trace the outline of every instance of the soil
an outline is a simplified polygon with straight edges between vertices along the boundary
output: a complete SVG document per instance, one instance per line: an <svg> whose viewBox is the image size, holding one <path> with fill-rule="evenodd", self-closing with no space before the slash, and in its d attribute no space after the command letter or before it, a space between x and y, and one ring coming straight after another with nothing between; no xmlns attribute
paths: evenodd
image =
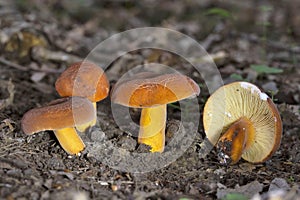
<svg viewBox="0 0 300 200"><path fill-rule="evenodd" d="M0 40L1 44L0 75L0 199L168 199L236 199L256 197L267 199L271 196L279 196L283 199L300 199L300 134L300 45L300 36L298 8L300 4L297 0L281 1L242 1L244 3L212 1L158 1L146 0L137 2L67 1L50 1L23 0L19 1L0 2ZM241 159L236 165L221 165L217 158L217 151L206 142L202 122L203 107L210 94L210 89L218 86L217 80L210 85L204 81L208 78L193 67L190 61L203 62L204 57L195 57L190 41L179 37L175 46L186 50L189 60L173 52L150 48L136 49L143 41L135 41L135 35L129 35L133 41L121 38L110 44L97 59L108 64L106 71L112 87L122 75L137 66L154 62L169 66L194 79L201 86L201 94L196 98L199 108L196 113L193 107L189 106L190 99L182 104L175 103L168 106L166 137L166 149L164 153L148 153L149 146L137 144L136 135L141 109L130 108L129 113L134 123L117 124L109 97L97 103L97 124L81 135L87 147L79 156L70 156L61 148L52 131L43 131L28 137L21 131L21 119L24 113L32 108L41 106L60 97L55 90L54 83L61 72L73 62L85 59L93 48L102 41L117 33L139 27L162 27L181 32L199 42L211 56L224 83L242 80L254 83L269 95L277 106L283 122L283 134L280 147L268 161L258 164L251 164ZM116 57L110 53L121 49L122 44L128 44L132 50ZM153 37L163 44L173 39L164 35L148 36L149 41ZM254 65L258 65L272 67L261 71L257 70ZM122 118L124 113L117 113Z"/></svg>

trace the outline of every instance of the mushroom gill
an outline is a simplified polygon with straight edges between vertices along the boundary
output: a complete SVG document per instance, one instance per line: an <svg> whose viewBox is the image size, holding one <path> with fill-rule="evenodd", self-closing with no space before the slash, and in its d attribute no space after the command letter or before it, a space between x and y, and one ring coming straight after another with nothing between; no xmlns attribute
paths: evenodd
<svg viewBox="0 0 300 200"><path fill-rule="evenodd" d="M245 145L242 150L241 157L246 160L253 163L262 162L269 158L276 150L279 146L281 137L282 127L280 116L276 107L270 98L266 94L261 92L255 85L245 82L234 82L218 89L208 100L204 109L203 120L205 132L208 138L213 145L215 145L219 142L224 140L224 137L231 132L234 132L232 125L240 121L249 121L249 123L244 123L239 125L235 125L235 127L240 127L236 134L238 134L246 129L253 129L253 131L247 131Z"/></svg>

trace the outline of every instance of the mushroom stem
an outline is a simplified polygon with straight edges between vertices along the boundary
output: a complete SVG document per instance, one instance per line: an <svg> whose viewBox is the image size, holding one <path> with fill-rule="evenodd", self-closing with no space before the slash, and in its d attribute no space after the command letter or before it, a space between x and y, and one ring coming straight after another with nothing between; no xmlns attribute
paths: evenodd
<svg viewBox="0 0 300 200"><path fill-rule="evenodd" d="M76 126L76 129L81 132L85 132L87 129L88 128L94 126L95 126L97 118L97 116L95 116L95 118L89 122L86 123L81 125ZM96 115L97 113L97 109L96 102L92 102L92 103L94 107Z"/></svg>
<svg viewBox="0 0 300 200"><path fill-rule="evenodd" d="M70 127L71 128L65 128L57 130L54 131L55 135L59 142L61 146L67 153L72 155L74 154L76 155L85 148L85 145L79 136L74 128Z"/></svg>
<svg viewBox="0 0 300 200"><path fill-rule="evenodd" d="M167 106L168 105L164 104L159 106L148 108L143 108L141 113L140 124L140 128L139 133L138 142L141 143L148 145L151 147L151 152L163 152L165 143L165 136L166 116L166 112Z"/></svg>
<svg viewBox="0 0 300 200"><path fill-rule="evenodd" d="M217 144L217 148L219 152L219 156L221 163L226 164L233 164L237 163L240 159L245 150L249 147L254 140L254 128L251 121L248 119L244 117L242 117L233 123L228 129L220 138Z"/></svg>

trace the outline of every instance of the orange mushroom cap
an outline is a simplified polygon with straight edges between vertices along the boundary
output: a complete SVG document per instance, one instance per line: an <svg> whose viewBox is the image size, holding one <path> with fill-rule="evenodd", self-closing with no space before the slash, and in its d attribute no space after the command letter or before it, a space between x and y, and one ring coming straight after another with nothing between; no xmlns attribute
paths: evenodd
<svg viewBox="0 0 300 200"><path fill-rule="evenodd" d="M193 96L199 95L200 91L198 84L194 82L191 78L181 74L170 74L158 75L154 73L147 72L143 72L135 75L134 77L118 82L114 87L112 91L111 96L112 102L120 104L126 106L130 107L143 108L156 106L170 103L178 101Z"/></svg>
<svg viewBox="0 0 300 200"><path fill-rule="evenodd" d="M109 82L104 72L100 67L93 63L86 61L78 62L73 64L64 71L57 80L55 84L55 87L60 96L64 97L73 96L78 96L85 97L89 99L93 102L99 101L107 97L109 90Z"/></svg>
<svg viewBox="0 0 300 200"><path fill-rule="evenodd" d="M236 133L231 131L231 128L238 127L237 123L242 121L244 128L247 129L248 134L246 138L246 141L243 147L242 158L250 162L255 163L263 162L272 156L273 154L278 148L280 144L282 133L282 122L278 111L275 105L269 97L253 84L245 82L236 82L229 84L222 87L212 94L205 104L203 116L203 121L205 132L207 137L214 146L225 132L230 134L234 137L236 137Z"/></svg>
<svg viewBox="0 0 300 200"><path fill-rule="evenodd" d="M95 118L96 114L92 103L88 99L81 97L70 97L68 98L64 98L56 100L51 102L47 105L43 107L37 108L32 109L25 113L21 121L21 125L22 129L25 134L30 135L34 134L34 133L46 130L57 130L75 126L76 125L81 125L87 123Z"/></svg>

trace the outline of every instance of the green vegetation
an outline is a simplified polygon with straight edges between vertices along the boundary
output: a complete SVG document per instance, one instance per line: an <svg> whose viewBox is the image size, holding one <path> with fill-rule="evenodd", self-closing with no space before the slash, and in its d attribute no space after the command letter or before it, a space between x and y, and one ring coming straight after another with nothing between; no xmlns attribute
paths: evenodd
<svg viewBox="0 0 300 200"><path fill-rule="evenodd" d="M239 74L234 73L230 75L230 79L231 78L237 81L246 81L246 79L245 79Z"/></svg>
<svg viewBox="0 0 300 200"><path fill-rule="evenodd" d="M250 65L251 70L252 69L258 73L258 75L263 74L276 74L281 73L284 71L281 69L270 67L266 65L258 65L252 64L254 65Z"/></svg>
<svg viewBox="0 0 300 200"><path fill-rule="evenodd" d="M249 199L245 196L241 194L237 193L231 193L227 194L224 198L223 196L222 200L247 200Z"/></svg>
<svg viewBox="0 0 300 200"><path fill-rule="evenodd" d="M269 90L268 92L271 96L272 101L274 101L274 102L278 100L279 99L275 99L274 97L278 92L278 90L274 91L275 90Z"/></svg>
<svg viewBox="0 0 300 200"><path fill-rule="evenodd" d="M221 8L217 8L216 7L212 8L208 10L203 14L208 15L214 15L219 16L223 18L230 18L232 17L231 13L227 10Z"/></svg>
<svg viewBox="0 0 300 200"><path fill-rule="evenodd" d="M291 175L288 179L288 180L290 183L294 183L295 181L294 177L292 176Z"/></svg>

